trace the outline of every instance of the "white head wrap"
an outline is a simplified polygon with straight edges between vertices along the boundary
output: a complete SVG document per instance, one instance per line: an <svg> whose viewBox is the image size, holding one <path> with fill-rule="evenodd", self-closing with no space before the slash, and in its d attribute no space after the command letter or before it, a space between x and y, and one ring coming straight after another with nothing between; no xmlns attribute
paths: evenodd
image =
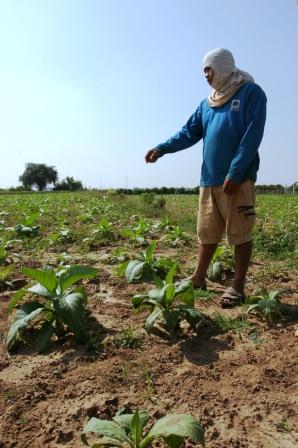
<svg viewBox="0 0 298 448"><path fill-rule="evenodd" d="M203 60L203 68L209 67L213 69L214 73L214 76L211 84L214 89L210 94L208 98L209 105L212 107L218 107L226 103L239 89L245 82L254 82L253 77L246 72L239 69L235 66L235 61L233 55L228 49L218 48L207 53Z"/></svg>

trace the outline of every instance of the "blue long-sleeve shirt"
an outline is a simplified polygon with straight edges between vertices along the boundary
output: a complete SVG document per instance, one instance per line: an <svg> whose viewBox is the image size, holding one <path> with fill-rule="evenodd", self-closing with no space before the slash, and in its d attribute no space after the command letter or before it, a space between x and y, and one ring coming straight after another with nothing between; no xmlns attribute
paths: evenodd
<svg viewBox="0 0 298 448"><path fill-rule="evenodd" d="M248 178L256 181L259 164L259 156L258 151L263 135L266 117L266 95L256 83L248 82L241 87L229 101L220 107L213 108L209 106L207 98L201 102L198 108L179 132L162 144L159 144L156 148L162 155L179 151L187 148L193 145L203 138L203 162L201 170L200 186L211 186L222 185L226 177L238 183L244 182Z"/></svg>

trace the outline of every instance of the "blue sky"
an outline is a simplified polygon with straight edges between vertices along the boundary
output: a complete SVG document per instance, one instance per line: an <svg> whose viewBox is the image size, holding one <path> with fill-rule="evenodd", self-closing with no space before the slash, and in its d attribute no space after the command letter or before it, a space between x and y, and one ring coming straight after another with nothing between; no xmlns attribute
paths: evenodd
<svg viewBox="0 0 298 448"><path fill-rule="evenodd" d="M178 186L192 187L199 184L202 155L202 143L178 153L164 157L155 164L146 165L143 158L147 150L162 142L180 129L210 89L203 76L201 59L211 48L224 47L233 51L238 67L252 74L268 96L268 115L265 136L260 148L261 164L257 183L273 183L290 184L298 180L298 150L297 121L298 91L296 86L298 67L297 49L298 37L298 5L296 0L215 0L211 2L195 0L0 0L0 118L1 122L0 143L2 154L0 169L0 188L17 184L26 162L45 163L57 167L60 178L70 175L83 181L84 185L92 187L123 187Z"/></svg>

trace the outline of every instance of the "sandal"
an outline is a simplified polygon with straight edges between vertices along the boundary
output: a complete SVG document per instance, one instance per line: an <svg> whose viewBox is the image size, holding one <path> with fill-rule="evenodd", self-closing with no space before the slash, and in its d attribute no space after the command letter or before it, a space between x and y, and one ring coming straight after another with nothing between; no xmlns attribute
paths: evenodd
<svg viewBox="0 0 298 448"><path fill-rule="evenodd" d="M220 299L220 303L222 308L232 308L240 305L245 301L245 297L244 294L237 292L233 287L229 287L224 293Z"/></svg>

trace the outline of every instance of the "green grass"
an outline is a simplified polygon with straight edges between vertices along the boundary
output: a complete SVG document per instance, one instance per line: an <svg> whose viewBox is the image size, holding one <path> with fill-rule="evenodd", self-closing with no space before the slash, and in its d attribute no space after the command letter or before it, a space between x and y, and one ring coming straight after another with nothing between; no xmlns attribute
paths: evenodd
<svg viewBox="0 0 298 448"><path fill-rule="evenodd" d="M10 241L10 249L6 252L18 253L20 249L37 254L50 247L61 253L66 251L70 246L79 247L82 252L85 248L83 240L90 237L104 217L111 224L117 238L117 232L132 224L132 216L136 215L151 222L155 222L167 216L171 225L179 225L182 231L190 233L193 243L190 248L184 250L185 255L193 256L197 250L196 233L198 203L199 197L195 195L165 195L166 206L162 209L146 204L141 195L131 196L105 196L101 193L84 191L71 193L50 193L10 194L0 195L0 206L1 210L0 245L4 246ZM254 258L265 261L265 267L269 261L281 263L280 268L287 267L293 269L298 269L298 206L297 195L257 195L257 209L258 217L254 232ZM18 224L31 222L39 226L39 235L32 237L18 237L14 228ZM66 228L70 230L68 238L62 235Z"/></svg>
<svg viewBox="0 0 298 448"><path fill-rule="evenodd" d="M212 319L219 328L224 332L233 331L237 331L246 330L252 327L249 321L243 317L236 318L232 318L228 316L226 316L222 314L215 314L212 318Z"/></svg>

